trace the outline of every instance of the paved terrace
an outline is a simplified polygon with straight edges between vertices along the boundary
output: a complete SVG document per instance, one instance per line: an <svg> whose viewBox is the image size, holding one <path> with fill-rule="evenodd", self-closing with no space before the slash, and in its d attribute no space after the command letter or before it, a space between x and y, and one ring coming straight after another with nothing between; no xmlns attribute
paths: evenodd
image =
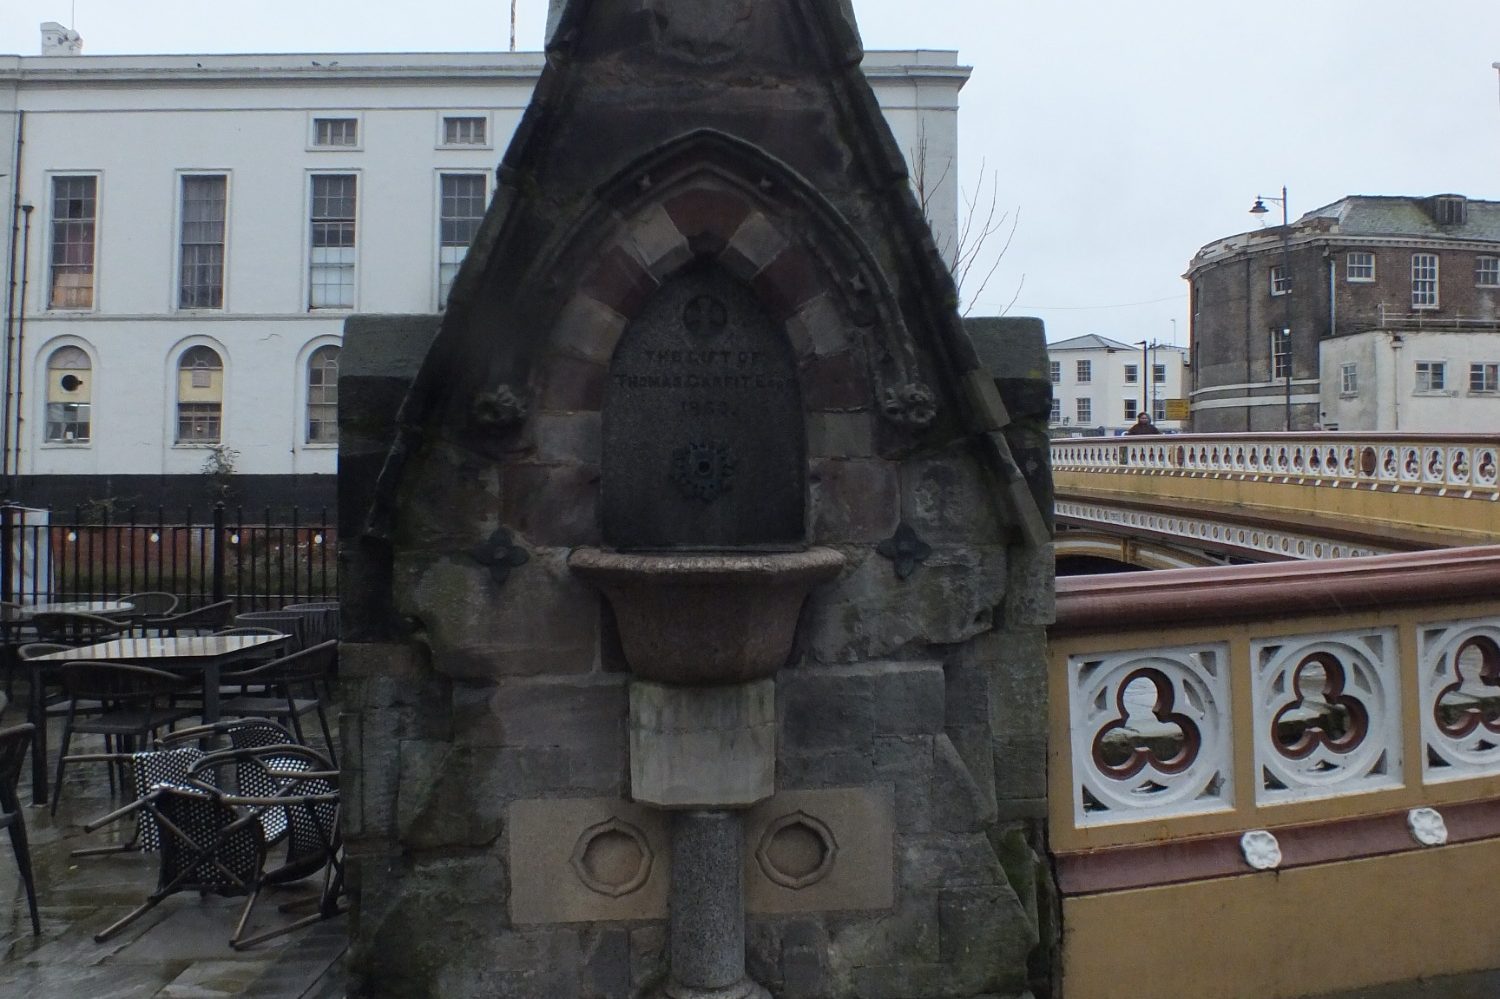
<svg viewBox="0 0 1500 999"><path fill-rule="evenodd" d="M334 999L343 995L341 958L346 947L348 916L320 923L237 953L227 943L245 899L198 896L194 891L175 894L105 944L94 943L93 935L141 903L157 881L156 855L135 851L80 858L69 857L73 849L118 843L128 836L134 823L122 823L85 835L81 824L113 808L103 766L80 764L69 769L58 813L25 805L43 934L33 938L23 890L7 837L0 837L0 995L41 999L212 999L239 995L251 999ZM290 917L277 912L279 904L316 892L322 881L316 876L296 886L263 894L251 924L268 928ZM15 705L0 713L0 728L23 722L22 711ZM20 786L23 804L31 800L29 764ZM84 736L76 752L102 751Z"/></svg>

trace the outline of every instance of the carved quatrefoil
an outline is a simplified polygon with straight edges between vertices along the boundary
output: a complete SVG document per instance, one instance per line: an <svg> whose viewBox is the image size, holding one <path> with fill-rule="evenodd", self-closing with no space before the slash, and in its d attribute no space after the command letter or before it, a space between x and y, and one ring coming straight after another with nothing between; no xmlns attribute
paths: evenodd
<svg viewBox="0 0 1500 999"><path fill-rule="evenodd" d="M1346 754L1358 747L1368 733L1369 717L1367 709L1359 699L1345 694L1346 678L1345 669L1337 657L1327 652L1315 652L1302 659L1294 670L1292 682L1295 700L1281 709L1272 720L1272 740L1281 754L1293 760L1305 759L1321 745L1338 754Z"/></svg>
<svg viewBox="0 0 1500 999"><path fill-rule="evenodd" d="M1118 686L1115 699L1118 716L1098 731L1091 752L1100 772L1114 779L1123 781L1133 778L1149 765L1159 773L1174 774L1187 770L1197 758L1202 740L1200 729L1192 718L1173 711L1176 693L1170 679L1159 670L1146 668L1134 671ZM1154 724L1151 730L1143 730L1138 720L1133 718L1126 702L1127 693L1138 681L1149 683L1156 694L1150 710Z"/></svg>
<svg viewBox="0 0 1500 999"><path fill-rule="evenodd" d="M1455 681L1440 691L1433 706L1437 727L1447 736L1454 739L1465 738L1481 725L1490 732L1500 734L1500 646L1492 639L1483 635L1470 638L1459 646L1454 656Z"/></svg>

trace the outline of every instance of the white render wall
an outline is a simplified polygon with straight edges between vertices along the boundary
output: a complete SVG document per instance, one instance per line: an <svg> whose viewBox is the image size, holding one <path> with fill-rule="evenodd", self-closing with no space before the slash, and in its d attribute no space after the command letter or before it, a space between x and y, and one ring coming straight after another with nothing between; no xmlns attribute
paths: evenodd
<svg viewBox="0 0 1500 999"><path fill-rule="evenodd" d="M1500 364L1500 338L1491 332L1375 330L1323 340L1320 345L1321 399L1322 423L1342 431L1381 431L1463 433L1494 433L1500 426L1500 395L1470 392L1470 364L1475 363ZM1445 363L1445 388L1440 392L1417 392L1416 365L1419 361ZM1357 392L1350 394L1342 393L1342 366L1347 363L1356 364Z"/></svg>
<svg viewBox="0 0 1500 999"><path fill-rule="evenodd" d="M1124 417L1124 401L1128 398L1137 400L1138 412L1146 407L1146 386L1151 374L1149 367L1143 371L1143 355L1139 346L1126 349L1092 348L1061 348L1048 346L1049 361L1059 363L1059 379L1052 384L1053 396L1059 403L1059 420L1051 423L1052 429L1069 435L1091 431L1111 435L1127 429L1134 422ZM1165 345L1150 348L1151 365L1166 365L1165 383L1149 383L1151 399L1185 398L1186 394L1188 353L1184 348ZM1081 424L1077 418L1077 401L1081 396L1090 399L1093 419ZM1091 381L1081 384L1076 377L1078 360L1091 361ZM1177 432L1184 429L1184 421L1153 421L1160 430ZM1131 364L1137 367L1138 381L1134 384L1125 383L1125 366Z"/></svg>
<svg viewBox="0 0 1500 999"><path fill-rule="evenodd" d="M235 471L250 474L333 474L337 446L305 444L306 360L314 348L338 341L347 314L432 312L438 310L438 173L472 171L490 178L530 97L541 63L540 54L52 57L0 57L0 173L12 174L17 129L25 136L18 200L33 204L20 365L19 474L196 474L209 453L204 445L175 445L175 364L187 346L210 344L226 361L222 442L239 452ZM930 199L940 246L957 227L957 94L969 74L952 52L870 53L865 66L903 152L925 148L930 170L945 171L951 180ZM319 171L358 175L355 309L308 311L309 176ZM224 307L219 310L175 309L181 175L195 171L228 175ZM86 311L47 310L51 176L98 174L94 308ZM46 359L65 343L84 348L93 364L91 441L83 445L44 442ZM354 150L311 148L312 117L358 117L360 142ZM487 115L489 143L481 147L440 147L443 114ZM0 177L7 231L16 178ZM9 238L0 243L0 266L8 265Z"/></svg>

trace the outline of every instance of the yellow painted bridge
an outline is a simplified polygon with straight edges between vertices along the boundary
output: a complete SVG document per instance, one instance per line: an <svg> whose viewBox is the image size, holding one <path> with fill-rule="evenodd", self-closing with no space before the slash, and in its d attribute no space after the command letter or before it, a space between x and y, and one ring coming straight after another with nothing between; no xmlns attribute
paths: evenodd
<svg viewBox="0 0 1500 999"><path fill-rule="evenodd" d="M1190 567L1237 562L1340 558L1500 542L1500 435L1280 434L1200 435L1065 439L1052 445L1059 557L1091 556L1148 568Z"/></svg>

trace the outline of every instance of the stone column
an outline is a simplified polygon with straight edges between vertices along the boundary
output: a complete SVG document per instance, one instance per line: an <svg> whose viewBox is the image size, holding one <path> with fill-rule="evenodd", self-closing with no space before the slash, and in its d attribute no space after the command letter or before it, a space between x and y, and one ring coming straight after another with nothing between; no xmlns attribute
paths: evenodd
<svg viewBox="0 0 1500 999"><path fill-rule="evenodd" d="M670 999L769 999L769 993L745 976L745 927L743 885L743 824L740 812L696 810L674 813L672 837L672 878L670 892L670 976L663 994Z"/></svg>

